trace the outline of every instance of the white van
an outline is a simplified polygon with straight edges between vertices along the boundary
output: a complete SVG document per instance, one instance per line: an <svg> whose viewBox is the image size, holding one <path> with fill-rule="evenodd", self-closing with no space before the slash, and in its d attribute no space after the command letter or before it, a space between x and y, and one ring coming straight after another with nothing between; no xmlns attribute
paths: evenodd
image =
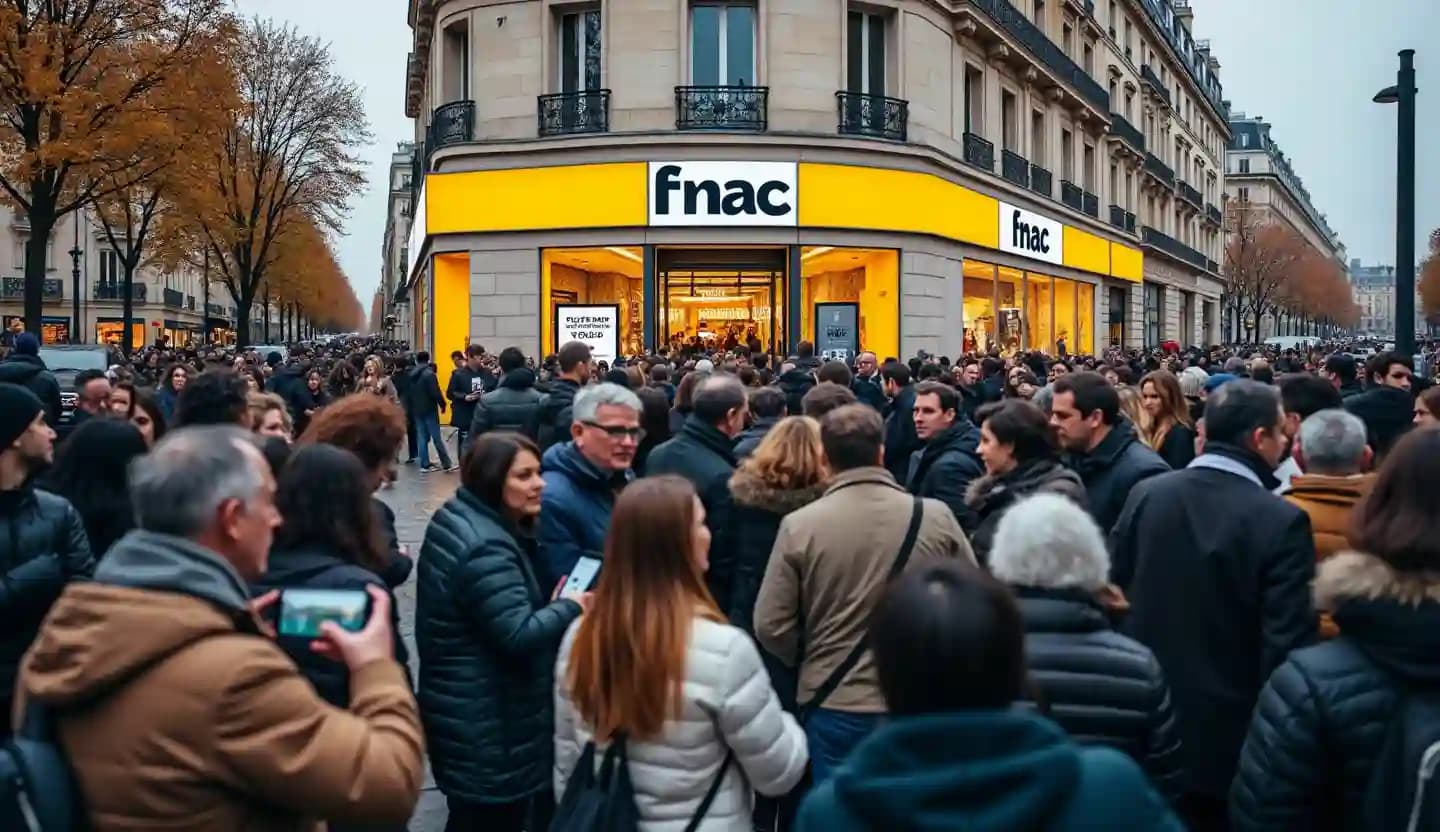
<svg viewBox="0 0 1440 832"><path fill-rule="evenodd" d="M1282 350L1293 349L1299 350L1307 348L1318 343L1319 339L1313 336L1277 336L1266 339L1265 344Z"/></svg>

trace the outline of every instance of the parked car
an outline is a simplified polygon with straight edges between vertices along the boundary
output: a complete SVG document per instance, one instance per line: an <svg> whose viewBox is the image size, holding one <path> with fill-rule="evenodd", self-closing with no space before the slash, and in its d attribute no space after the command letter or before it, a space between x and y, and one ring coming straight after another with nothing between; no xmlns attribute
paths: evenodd
<svg viewBox="0 0 1440 832"><path fill-rule="evenodd" d="M106 347L98 345L47 345L40 348L39 356L56 378L61 390L62 411L58 427L63 429L71 424L78 397L74 389L75 377L83 370L107 371L109 364L109 352Z"/></svg>

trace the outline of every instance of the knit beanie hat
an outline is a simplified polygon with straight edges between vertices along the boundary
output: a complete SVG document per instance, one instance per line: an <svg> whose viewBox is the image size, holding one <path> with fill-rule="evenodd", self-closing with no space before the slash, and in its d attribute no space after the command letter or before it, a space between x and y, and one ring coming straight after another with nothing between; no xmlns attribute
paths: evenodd
<svg viewBox="0 0 1440 832"><path fill-rule="evenodd" d="M40 399L28 389L20 385L9 383L0 383L0 452L10 447L29 427L37 415L43 412L44 406Z"/></svg>
<svg viewBox="0 0 1440 832"><path fill-rule="evenodd" d="M20 334L15 338L14 345L14 352L21 355L29 355L33 356L38 355L40 345L39 341L33 333L26 332Z"/></svg>

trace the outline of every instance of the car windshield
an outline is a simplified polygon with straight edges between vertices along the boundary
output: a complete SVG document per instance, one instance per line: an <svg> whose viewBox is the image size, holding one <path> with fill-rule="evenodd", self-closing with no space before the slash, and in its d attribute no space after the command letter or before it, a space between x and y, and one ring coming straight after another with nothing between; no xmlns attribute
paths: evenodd
<svg viewBox="0 0 1440 832"><path fill-rule="evenodd" d="M90 369L103 371L107 369L107 355L103 349L85 349L65 350L41 347L38 354L41 359L51 371L78 371Z"/></svg>

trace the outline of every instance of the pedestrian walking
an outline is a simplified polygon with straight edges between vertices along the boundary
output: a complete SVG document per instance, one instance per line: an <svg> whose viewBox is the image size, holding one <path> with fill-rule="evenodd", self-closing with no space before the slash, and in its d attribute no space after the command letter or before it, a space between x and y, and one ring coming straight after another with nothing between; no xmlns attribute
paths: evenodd
<svg viewBox="0 0 1440 832"><path fill-rule="evenodd" d="M430 354L422 351L416 354L415 363L406 373L409 383L406 395L412 420L415 424L419 451L420 470L424 472L445 471L455 471L459 467L453 464L440 431L439 419L436 408L443 413L446 408L446 401L440 390L435 372L430 363ZM429 450L432 444L437 454L439 465L431 466L429 459Z"/></svg>

